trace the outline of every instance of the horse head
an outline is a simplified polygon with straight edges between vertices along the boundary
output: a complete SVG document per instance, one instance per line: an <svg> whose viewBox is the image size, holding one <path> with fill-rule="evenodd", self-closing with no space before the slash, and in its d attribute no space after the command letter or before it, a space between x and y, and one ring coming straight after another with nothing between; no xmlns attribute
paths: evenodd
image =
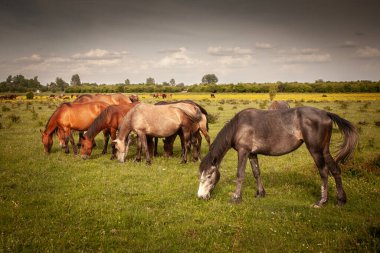
<svg viewBox="0 0 380 253"><path fill-rule="evenodd" d="M125 162L125 156L126 150L125 141L117 138L113 141L111 141L115 144L116 152L116 156L120 163L121 162Z"/></svg>
<svg viewBox="0 0 380 253"><path fill-rule="evenodd" d="M200 165L200 172L201 170L200 178L200 182L198 192L198 198L201 198L207 200L211 197L211 193L215 186L218 182L220 178L220 174L218 166L217 166L215 161L209 162L207 161L211 158L207 154L206 156L202 161Z"/></svg>
<svg viewBox="0 0 380 253"><path fill-rule="evenodd" d="M80 138L80 143L81 151L80 149L81 155L81 157L84 159L88 159L90 157L93 147L93 141L85 135L81 137Z"/></svg>
<svg viewBox="0 0 380 253"><path fill-rule="evenodd" d="M41 129L40 130L41 135L42 139L42 140L44 147L44 152L46 153L50 153L53 143L53 141L52 136L46 133Z"/></svg>

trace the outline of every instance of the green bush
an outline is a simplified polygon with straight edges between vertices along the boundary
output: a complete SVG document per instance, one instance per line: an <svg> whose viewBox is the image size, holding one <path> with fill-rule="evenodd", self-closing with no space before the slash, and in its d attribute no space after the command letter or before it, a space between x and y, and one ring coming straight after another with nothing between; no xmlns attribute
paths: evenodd
<svg viewBox="0 0 380 253"><path fill-rule="evenodd" d="M33 92L30 92L26 93L26 98L29 99L33 99L34 97L34 93Z"/></svg>

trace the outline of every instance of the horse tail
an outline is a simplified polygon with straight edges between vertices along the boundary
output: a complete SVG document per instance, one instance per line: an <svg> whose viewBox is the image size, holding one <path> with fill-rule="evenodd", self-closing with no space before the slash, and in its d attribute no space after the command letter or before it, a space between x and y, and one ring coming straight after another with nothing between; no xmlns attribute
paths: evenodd
<svg viewBox="0 0 380 253"><path fill-rule="evenodd" d="M350 157L357 145L358 141L358 134L355 126L350 122L333 113L329 112L327 112L327 114L330 118L338 127L341 133L343 134L344 138L336 157L335 156L335 160L337 163L341 161L342 163L346 162L349 157Z"/></svg>

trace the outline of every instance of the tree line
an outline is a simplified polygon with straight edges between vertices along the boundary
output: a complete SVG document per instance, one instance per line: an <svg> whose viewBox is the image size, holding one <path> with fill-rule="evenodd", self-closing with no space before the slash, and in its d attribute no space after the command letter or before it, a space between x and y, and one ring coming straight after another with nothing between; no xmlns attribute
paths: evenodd
<svg viewBox="0 0 380 253"><path fill-rule="evenodd" d="M371 92L380 92L380 81L359 80L357 81L324 81L319 79L312 83L302 82L291 82L259 83L217 84L218 79L214 74L207 74L202 77L202 83L198 84L186 85L182 83L176 83L173 78L168 82L164 82L161 84L156 83L153 77L148 77L145 83L135 84L131 84L128 78L124 83L110 85L93 83L82 83L78 74L74 74L71 79L70 84L66 82L58 76L55 81L44 85L40 83L37 76L28 80L22 75L10 76L4 81L0 83L0 92L26 92L30 91L34 92L37 90L44 92L89 93L114 93L118 92L129 93L154 93L158 92L169 93L184 92L182 91L195 92L221 93L225 92L234 93L273 93L277 92L296 93L326 93Z"/></svg>

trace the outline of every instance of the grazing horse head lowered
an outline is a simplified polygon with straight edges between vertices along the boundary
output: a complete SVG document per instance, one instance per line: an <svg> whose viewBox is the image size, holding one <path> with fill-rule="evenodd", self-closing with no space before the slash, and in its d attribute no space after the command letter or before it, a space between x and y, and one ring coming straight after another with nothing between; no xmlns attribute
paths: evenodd
<svg viewBox="0 0 380 253"><path fill-rule="evenodd" d="M320 207L328 201L328 174L331 173L335 180L337 195L338 205L344 205L347 200L341 177L341 171L338 164L347 160L353 152L357 144L358 137L356 129L353 124L333 113L310 107L300 107L291 109L277 110L268 110L246 109L236 114L219 132L211 146L209 151L200 164L200 182L198 192L198 197L204 199L210 198L211 192L219 180L219 166L227 151L231 148L235 149L238 154L237 176L236 189L230 201L239 202L242 198L242 186L244 179L247 160L250 162L257 186L256 197L265 197L265 192L261 179L257 155L279 156L292 152L305 143L319 171L322 183L320 200L315 203L313 207ZM331 156L329 149L333 123L336 123L344 138L339 150L335 159Z"/></svg>
<svg viewBox="0 0 380 253"><path fill-rule="evenodd" d="M171 136L181 130L183 134L185 146L185 150L182 156L182 162L187 163L187 156L190 146L191 136L202 117L202 114L198 107L187 103L182 103L163 105L151 105L142 103L135 106L125 117L122 123L121 122L118 138L114 141L117 152L117 157L120 162L124 162L127 151L125 147L125 140L129 135L132 130L137 134L139 139L138 152L136 157L136 161L140 161L142 148L144 149L146 156L146 161L149 165L151 161L150 151L148 151L147 140L147 136L156 137L166 137Z"/></svg>

